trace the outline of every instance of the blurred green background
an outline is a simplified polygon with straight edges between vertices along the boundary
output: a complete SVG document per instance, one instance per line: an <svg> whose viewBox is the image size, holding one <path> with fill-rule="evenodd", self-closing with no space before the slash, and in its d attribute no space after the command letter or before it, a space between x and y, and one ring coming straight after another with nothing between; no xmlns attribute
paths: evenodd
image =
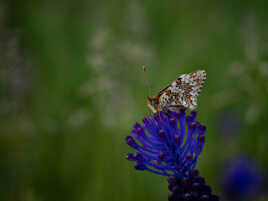
<svg viewBox="0 0 268 201"><path fill-rule="evenodd" d="M0 199L6 201L122 201L160 201L167 200L168 191L166 178L149 173L134 170L133 164L125 159L125 154L132 150L125 144L124 137L130 133L134 123L141 120L147 113L146 99L148 95L153 95L181 74L204 68L207 72L207 80L198 101L198 120L207 126L207 141L198 162L198 168L208 183L213 187L213 191L225 200L221 185L221 177L226 162L236 156L243 155L253 158L266 176L268 168L267 150L268 90L268 3L264 1L195 1L191 0L169 1L136 0L130 1L90 1L84 0L50 1L13 0L0 2L0 172ZM266 190L256 200L267 201L268 197ZM143 73L141 67L144 63L147 67L147 73ZM147 89L150 82L152 94Z"/></svg>

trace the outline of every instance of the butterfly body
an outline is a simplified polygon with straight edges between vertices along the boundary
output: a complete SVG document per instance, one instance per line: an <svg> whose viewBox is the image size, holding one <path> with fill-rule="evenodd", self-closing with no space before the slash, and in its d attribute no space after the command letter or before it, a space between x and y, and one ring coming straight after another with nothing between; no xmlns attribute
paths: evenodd
<svg viewBox="0 0 268 201"><path fill-rule="evenodd" d="M165 112L169 110L172 111L178 111L180 108L194 110L197 106L197 98L203 86L203 84L206 78L206 72L203 70L199 70L189 74L184 74L179 77L169 85L160 91L157 95L147 99L147 104L150 109L155 113L156 112L164 111Z"/></svg>

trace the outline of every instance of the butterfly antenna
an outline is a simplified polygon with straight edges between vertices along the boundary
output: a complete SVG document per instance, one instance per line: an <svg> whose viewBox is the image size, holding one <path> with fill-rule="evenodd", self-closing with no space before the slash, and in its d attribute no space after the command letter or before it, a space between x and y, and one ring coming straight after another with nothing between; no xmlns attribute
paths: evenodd
<svg viewBox="0 0 268 201"><path fill-rule="evenodd" d="M144 73L146 73L146 84L148 89L148 97L152 96L151 95L151 87L149 77L147 72L145 71L147 71L147 69L145 65L142 65L142 69Z"/></svg>

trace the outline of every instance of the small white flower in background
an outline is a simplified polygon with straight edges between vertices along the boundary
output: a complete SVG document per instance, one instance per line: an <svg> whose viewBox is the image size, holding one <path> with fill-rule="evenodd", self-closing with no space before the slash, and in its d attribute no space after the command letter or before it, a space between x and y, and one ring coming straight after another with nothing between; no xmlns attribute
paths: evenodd
<svg viewBox="0 0 268 201"><path fill-rule="evenodd" d="M146 38L146 29L148 26L144 12L145 12L138 2L133 2L128 5L125 16L120 23L127 29L122 32L115 32L106 21L105 16L95 16L98 21L93 28L92 37L89 46L89 50L88 63L91 70L91 75L92 79L89 80L80 87L79 92L82 97L90 97L94 106L99 114L106 114L101 117L104 126L110 129L118 129L118 125L129 125L134 119L136 114L144 110L145 108L139 108L135 100L137 99L132 91L133 83L142 83L145 87L146 83L140 75L137 67L145 63L149 63L153 66L155 59L155 54L151 45ZM128 75L127 77L123 75Z"/></svg>

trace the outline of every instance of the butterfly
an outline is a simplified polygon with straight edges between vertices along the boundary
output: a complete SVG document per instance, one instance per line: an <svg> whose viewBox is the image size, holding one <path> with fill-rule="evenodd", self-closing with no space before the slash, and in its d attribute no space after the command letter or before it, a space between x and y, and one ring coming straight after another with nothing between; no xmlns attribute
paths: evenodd
<svg viewBox="0 0 268 201"><path fill-rule="evenodd" d="M164 112L171 111L177 111L180 109L187 109L194 110L197 106L197 98L199 95L204 83L206 79L206 74L205 70L198 70L188 74L184 74L180 76L174 81L169 85L160 91L157 95L147 99L147 105L154 113L162 111Z"/></svg>

